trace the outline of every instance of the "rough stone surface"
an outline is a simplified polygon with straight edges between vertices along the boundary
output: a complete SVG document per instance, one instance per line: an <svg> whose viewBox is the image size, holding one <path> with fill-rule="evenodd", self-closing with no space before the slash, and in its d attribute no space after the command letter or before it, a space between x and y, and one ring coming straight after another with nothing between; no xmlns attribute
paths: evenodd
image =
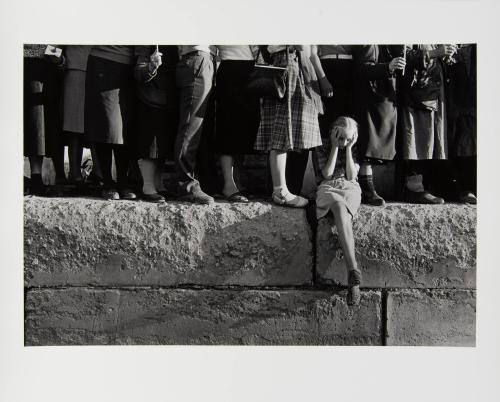
<svg viewBox="0 0 500 402"><path fill-rule="evenodd" d="M362 292L361 304L356 307L348 307L345 302L345 292L282 290L219 290L115 289L99 290L88 288L70 288L66 289L44 289L28 290L26 298L25 345L125 344L240 344L273 345L321 344L330 345L381 345L381 293L372 291Z"/></svg>
<svg viewBox="0 0 500 402"><path fill-rule="evenodd" d="M412 290L402 290L404 291L389 292L387 300L387 330L386 345L415 345L430 346L434 345L451 346L475 346L475 332L476 298L475 290L434 290L430 291Z"/></svg>
<svg viewBox="0 0 500 402"><path fill-rule="evenodd" d="M24 206L24 257L26 286L83 286L87 285L106 286L171 286L180 284L265 286L310 284L312 280L313 253L311 235L304 211L273 206L268 203L232 204L221 202L211 206L203 206L186 203L167 203L161 206L142 202L113 202L94 199L56 199L27 197Z"/></svg>
<svg viewBox="0 0 500 402"><path fill-rule="evenodd" d="M396 204L391 203L384 208L362 206L353 224L356 244L356 257L363 274L363 286L371 288L395 287L408 288L475 288L476 278L476 206L450 204L439 206ZM344 260L336 232L332 233L331 225L326 218L319 221L317 237L317 276L320 283L333 283L346 285L346 274Z"/></svg>

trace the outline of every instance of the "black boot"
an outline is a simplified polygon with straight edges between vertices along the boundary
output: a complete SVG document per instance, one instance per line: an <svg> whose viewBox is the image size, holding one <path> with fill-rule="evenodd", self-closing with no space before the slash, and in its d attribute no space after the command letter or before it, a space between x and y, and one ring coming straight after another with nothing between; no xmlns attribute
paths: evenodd
<svg viewBox="0 0 500 402"><path fill-rule="evenodd" d="M373 175L359 175L359 182L362 192L362 203L371 205L376 206L384 206L385 202L383 198L378 195L374 187L373 180Z"/></svg>

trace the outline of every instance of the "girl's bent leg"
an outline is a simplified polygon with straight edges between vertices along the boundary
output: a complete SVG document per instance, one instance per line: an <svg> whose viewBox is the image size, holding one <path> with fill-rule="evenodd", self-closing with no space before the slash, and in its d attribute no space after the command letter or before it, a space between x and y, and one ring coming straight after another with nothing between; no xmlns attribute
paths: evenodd
<svg viewBox="0 0 500 402"><path fill-rule="evenodd" d="M358 270L357 263L355 259L355 247L351 216L348 211L346 206L340 203L335 203L331 208L333 214L339 238L344 254L346 261L347 270Z"/></svg>
<svg viewBox="0 0 500 402"><path fill-rule="evenodd" d="M359 286L361 279L361 272L359 271L355 257L355 247L351 216L348 211L346 206L340 203L336 203L332 205L331 210L334 216L335 223L346 263L346 265L348 272L348 284L349 288L348 299L348 304L356 305L359 304L360 296Z"/></svg>

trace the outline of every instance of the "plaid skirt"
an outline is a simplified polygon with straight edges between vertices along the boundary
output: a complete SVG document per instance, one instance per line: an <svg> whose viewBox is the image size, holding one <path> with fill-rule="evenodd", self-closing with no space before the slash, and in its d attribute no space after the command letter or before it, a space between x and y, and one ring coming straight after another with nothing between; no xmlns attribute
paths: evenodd
<svg viewBox="0 0 500 402"><path fill-rule="evenodd" d="M263 98L261 105L261 119L254 148L263 151L277 150L282 151L303 150L312 148L322 145L318 119L319 111L306 91L303 74L296 56L291 56L290 62L287 67L287 89L283 99L273 99Z"/></svg>

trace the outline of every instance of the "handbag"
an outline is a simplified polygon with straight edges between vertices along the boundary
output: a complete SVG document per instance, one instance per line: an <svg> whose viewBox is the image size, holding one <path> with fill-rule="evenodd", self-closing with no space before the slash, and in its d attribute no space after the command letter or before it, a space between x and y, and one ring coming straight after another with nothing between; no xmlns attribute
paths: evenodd
<svg viewBox="0 0 500 402"><path fill-rule="evenodd" d="M261 51L260 46L255 61L254 68L250 74L249 81L247 85L247 90L250 95L260 98L265 97L275 99L282 99L285 95L287 84L287 71L286 67L280 67L267 64L259 64L258 61ZM286 53L287 65L289 62L289 56L288 45L286 48Z"/></svg>

